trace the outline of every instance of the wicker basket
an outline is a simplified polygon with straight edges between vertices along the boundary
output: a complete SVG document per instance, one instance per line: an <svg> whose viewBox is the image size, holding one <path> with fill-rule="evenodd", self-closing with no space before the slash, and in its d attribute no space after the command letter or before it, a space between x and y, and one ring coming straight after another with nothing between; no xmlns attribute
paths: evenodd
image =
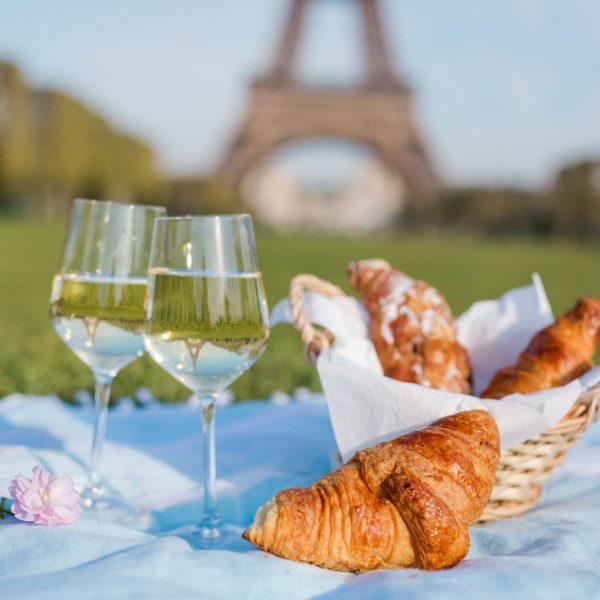
<svg viewBox="0 0 600 600"><path fill-rule="evenodd" d="M582 393L565 417L557 424L545 432L502 453L495 486L487 506L480 520L484 522L506 518L524 513L539 502L541 495L541 484L550 478L554 468L562 463L567 453L577 440L598 416L598 403L600 395L600 383ZM294 323L303 340L308 360L313 364L322 349L330 347L334 337L327 330L315 329L303 311L302 300L305 291L317 292L329 297L345 296L341 289L312 275L305 274L296 276L291 282L289 295Z"/></svg>

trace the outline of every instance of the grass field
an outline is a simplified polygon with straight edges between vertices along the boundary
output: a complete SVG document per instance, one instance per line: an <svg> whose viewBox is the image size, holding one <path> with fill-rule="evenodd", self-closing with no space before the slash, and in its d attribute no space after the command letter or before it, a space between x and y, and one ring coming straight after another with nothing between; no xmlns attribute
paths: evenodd
<svg viewBox="0 0 600 600"><path fill-rule="evenodd" d="M270 306L286 295L290 277L301 272L313 273L347 289L344 270L346 263L356 258L383 257L412 275L429 281L445 294L455 313L459 314L477 299L496 297L508 288L529 283L531 271L538 271L542 277L555 312L563 311L583 294L600 296L600 244L580 245L567 241L485 239L404 232L393 236L358 238L326 236L259 234L259 250ZM51 280L57 265L66 223L46 223L30 221L0 220L0 397L16 391L39 394L54 393L68 401L78 389L92 387L92 376L86 367L76 359L52 331L48 316L48 299ZM261 360L232 387L238 399L267 397L275 390L293 391L299 385L318 390L318 381L313 370L305 363L298 335L288 325L274 328L267 351ZM174 401L190 396L188 392L145 357L123 370L115 382L115 395L132 394L139 386L148 386L161 400Z"/></svg>

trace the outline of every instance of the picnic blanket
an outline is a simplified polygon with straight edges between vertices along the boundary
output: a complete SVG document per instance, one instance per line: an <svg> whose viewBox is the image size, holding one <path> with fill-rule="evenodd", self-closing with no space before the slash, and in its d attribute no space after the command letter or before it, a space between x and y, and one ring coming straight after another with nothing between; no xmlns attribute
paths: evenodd
<svg viewBox="0 0 600 600"><path fill-rule="evenodd" d="M241 539L224 550L195 551L168 531L200 519L202 452L199 414L189 405L164 405L143 409L110 411L103 465L112 488L150 512L151 520L146 531L99 523L84 515L79 523L69 526L46 527L22 523L11 517L0 520L0 589L3 598L59 598L63 600L89 598L306 598L503 598L600 598L600 427L593 425L546 486L542 503L525 516L473 527L470 555L459 566L443 572L424 572L416 570L377 571L359 575L334 572L269 556ZM336 448L325 404L312 401L279 405L267 402L247 402L221 408L217 415L218 487L223 519L245 527L258 506L284 487L306 486L333 468ZM56 398L13 395L0 401L0 495L7 495L8 482L19 472L30 476L34 463L58 474L72 474L78 487L83 484L94 418L90 410L67 405Z"/></svg>

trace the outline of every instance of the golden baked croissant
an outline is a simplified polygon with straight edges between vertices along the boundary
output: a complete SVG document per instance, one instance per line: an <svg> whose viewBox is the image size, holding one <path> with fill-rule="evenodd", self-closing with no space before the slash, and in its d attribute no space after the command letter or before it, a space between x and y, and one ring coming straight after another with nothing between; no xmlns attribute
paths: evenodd
<svg viewBox="0 0 600 600"><path fill-rule="evenodd" d="M455 392L469 392L470 365L467 351L457 342L453 319L449 306L442 295L435 289L422 281L417 281L395 270L383 259L357 261L348 266L350 285L362 293L365 306L371 317L370 334L386 376L402 381L411 382Z"/></svg>
<svg viewBox="0 0 600 600"><path fill-rule="evenodd" d="M469 547L468 529L481 515L493 488L500 450L498 429L494 420L486 411L477 410L457 414L438 420L427 428L359 452L348 462L309 487L289 489L279 493L257 511L254 522L243 534L244 538L266 551L282 557L341 571L363 571L380 568L417 567L430 570L451 567L465 557Z"/></svg>
<svg viewBox="0 0 600 600"><path fill-rule="evenodd" d="M481 396L487 398L501 398L513 393L528 393L563 385L583 374L593 366L592 359L600 339L600 301L588 296L579 300L574 308L558 319L556 323L543 329L534 336L526 348L519 356L516 365L502 369L495 374Z"/></svg>

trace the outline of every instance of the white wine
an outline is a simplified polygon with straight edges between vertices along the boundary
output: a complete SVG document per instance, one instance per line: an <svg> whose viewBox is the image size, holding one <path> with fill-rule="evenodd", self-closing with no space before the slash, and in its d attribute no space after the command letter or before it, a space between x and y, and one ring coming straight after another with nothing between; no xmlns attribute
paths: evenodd
<svg viewBox="0 0 600 600"><path fill-rule="evenodd" d="M75 276L60 274L53 279L51 298L51 314L53 327L61 338L81 360L96 372L109 375L114 377L119 370L143 354L144 306L147 282L145 278L120 278L105 276Z"/></svg>
<svg viewBox="0 0 600 600"><path fill-rule="evenodd" d="M269 338L268 315L261 273L222 274L156 268L149 271L147 317L145 336L146 348L154 360L187 387L196 392L213 393L223 390L248 369L261 355Z"/></svg>

